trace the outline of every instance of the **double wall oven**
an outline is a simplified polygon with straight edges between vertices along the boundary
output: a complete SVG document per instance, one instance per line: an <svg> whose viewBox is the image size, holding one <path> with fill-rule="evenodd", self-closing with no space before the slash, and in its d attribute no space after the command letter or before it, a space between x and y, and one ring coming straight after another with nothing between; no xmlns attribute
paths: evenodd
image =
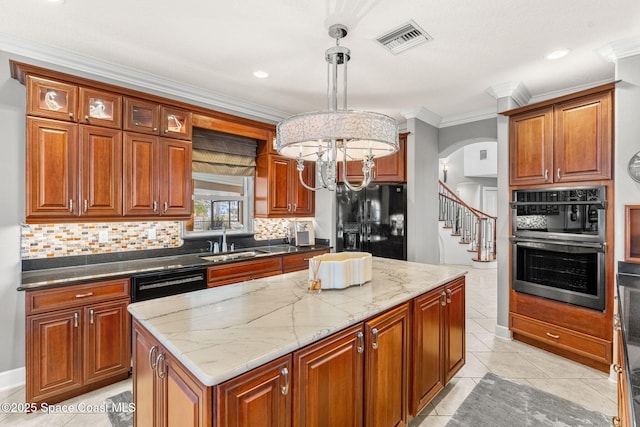
<svg viewBox="0 0 640 427"><path fill-rule="evenodd" d="M606 236L606 186L591 187L514 190L511 203L512 213L512 287L515 291L547 298L601 311L605 310L605 264Z"/></svg>

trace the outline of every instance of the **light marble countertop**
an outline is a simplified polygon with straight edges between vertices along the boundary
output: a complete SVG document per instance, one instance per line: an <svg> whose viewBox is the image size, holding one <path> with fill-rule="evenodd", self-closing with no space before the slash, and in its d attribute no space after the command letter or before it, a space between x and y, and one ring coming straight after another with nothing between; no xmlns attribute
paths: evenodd
<svg viewBox="0 0 640 427"><path fill-rule="evenodd" d="M366 319L466 274L466 270L447 266L430 265L380 258L373 258L373 278L371 282L341 290L323 290L320 294L307 291L308 277L307 270L163 298L131 304L128 310L152 335L206 386L213 386Z"/></svg>

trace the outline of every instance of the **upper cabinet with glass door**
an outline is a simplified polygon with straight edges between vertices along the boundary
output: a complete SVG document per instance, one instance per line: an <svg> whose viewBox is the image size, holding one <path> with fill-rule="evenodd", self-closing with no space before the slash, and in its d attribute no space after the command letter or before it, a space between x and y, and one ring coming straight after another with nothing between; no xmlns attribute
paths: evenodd
<svg viewBox="0 0 640 427"><path fill-rule="evenodd" d="M184 110L164 106L151 102L139 99L125 97L125 101L124 130L180 139L190 140L192 135L191 112Z"/></svg>
<svg viewBox="0 0 640 427"><path fill-rule="evenodd" d="M81 87L70 84L32 76L28 76L29 95L27 109L28 115L79 123L119 129L121 125L121 113L122 97L118 94Z"/></svg>

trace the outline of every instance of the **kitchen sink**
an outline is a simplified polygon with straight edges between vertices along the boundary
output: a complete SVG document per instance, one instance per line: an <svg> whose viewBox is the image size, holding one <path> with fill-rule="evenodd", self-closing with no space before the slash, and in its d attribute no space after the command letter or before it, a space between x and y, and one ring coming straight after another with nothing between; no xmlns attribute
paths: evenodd
<svg viewBox="0 0 640 427"><path fill-rule="evenodd" d="M250 251L235 252L229 253L225 253L213 255L201 256L202 259L212 262L230 261L235 260L255 257L259 252L252 250Z"/></svg>
<svg viewBox="0 0 640 427"><path fill-rule="evenodd" d="M284 244L279 245L261 246L256 248L256 251L266 253L283 253L296 252L300 249L295 246Z"/></svg>

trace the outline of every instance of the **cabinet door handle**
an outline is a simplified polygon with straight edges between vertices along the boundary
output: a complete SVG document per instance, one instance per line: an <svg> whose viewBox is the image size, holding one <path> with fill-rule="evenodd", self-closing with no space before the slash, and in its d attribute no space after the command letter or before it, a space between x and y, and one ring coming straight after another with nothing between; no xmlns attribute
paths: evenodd
<svg viewBox="0 0 640 427"><path fill-rule="evenodd" d="M296 212L297 210L297 204L293 204L293 212Z"/></svg>
<svg viewBox="0 0 640 427"><path fill-rule="evenodd" d="M153 127L152 130L153 132L157 132L158 130L158 128L157 127Z"/></svg>
<svg viewBox="0 0 640 427"><path fill-rule="evenodd" d="M291 204L288 204L287 207L287 211L290 212L291 212Z"/></svg>
<svg viewBox="0 0 640 427"><path fill-rule="evenodd" d="M74 327L77 328L78 326L79 316L80 315L76 312L73 317L74 317Z"/></svg>
<svg viewBox="0 0 640 427"><path fill-rule="evenodd" d="M94 324L94 311L95 310L91 309L89 315L90 313L90 324Z"/></svg>
<svg viewBox="0 0 640 427"><path fill-rule="evenodd" d="M452 298L452 293L451 289L447 289L446 292L446 302L450 304L452 301L451 296Z"/></svg>
<svg viewBox="0 0 640 427"><path fill-rule="evenodd" d="M373 335L372 348L374 350L378 349L378 332L377 328L373 328L371 331L372 335Z"/></svg>
<svg viewBox="0 0 640 427"><path fill-rule="evenodd" d="M621 329L621 325L620 316L617 312L613 317L614 323L614 330L618 331Z"/></svg>
<svg viewBox="0 0 640 427"><path fill-rule="evenodd" d="M168 132L168 129L164 129L164 134L168 134L169 130Z"/></svg>
<svg viewBox="0 0 640 427"><path fill-rule="evenodd" d="M88 293L81 294L77 294L76 293L75 298L83 298L93 296L93 292L86 292Z"/></svg>
<svg viewBox="0 0 640 427"><path fill-rule="evenodd" d="M90 122L89 117L90 116L86 115L84 117L85 122L88 123Z"/></svg>
<svg viewBox="0 0 640 427"><path fill-rule="evenodd" d="M357 332L356 336L357 340L357 352L359 353L363 353L364 351L364 334L361 332Z"/></svg>
<svg viewBox="0 0 640 427"><path fill-rule="evenodd" d="M544 176L545 181L548 181L549 178L548 173L548 169L545 169Z"/></svg>
<svg viewBox="0 0 640 427"><path fill-rule="evenodd" d="M165 357L164 353L161 353L157 356L155 364L156 366L156 371L158 378L163 379L165 378L166 373L164 368L166 368L166 364L164 363L165 359ZM163 364L163 369L161 369L160 365L161 361Z"/></svg>
<svg viewBox="0 0 640 427"><path fill-rule="evenodd" d="M88 210L88 200L86 199L84 199L83 204L83 211L86 213Z"/></svg>
<svg viewBox="0 0 640 427"><path fill-rule="evenodd" d="M281 376L282 374L284 384L281 388L281 393L286 396L288 394L289 390L289 373L288 369L285 367L281 369Z"/></svg>
<svg viewBox="0 0 640 427"><path fill-rule="evenodd" d="M441 305L444 306L445 306L447 302L446 301L446 295L445 291L442 291L441 296Z"/></svg>
<svg viewBox="0 0 640 427"><path fill-rule="evenodd" d="M154 345L150 348L148 356L149 365L152 370L156 370L156 360L154 356L154 355L158 350L158 345Z"/></svg>
<svg viewBox="0 0 640 427"><path fill-rule="evenodd" d="M158 209L158 202L154 200L153 203L153 212L156 213Z"/></svg>
<svg viewBox="0 0 640 427"><path fill-rule="evenodd" d="M622 367L620 365L616 364L614 364L613 367L613 371L617 373L617 374L621 374L623 371Z"/></svg>
<svg viewBox="0 0 640 427"><path fill-rule="evenodd" d="M69 212L73 213L74 210L74 206L73 199L69 199Z"/></svg>
<svg viewBox="0 0 640 427"><path fill-rule="evenodd" d="M558 180L562 179L561 178L561 170L562 169L558 168L556 174L557 181Z"/></svg>
<svg viewBox="0 0 640 427"><path fill-rule="evenodd" d="M612 419L612 425L615 427L620 427L621 425L621 420L619 416L613 416Z"/></svg>
<svg viewBox="0 0 640 427"><path fill-rule="evenodd" d="M554 339L559 339L560 337L561 336L557 335L547 332L546 335Z"/></svg>
<svg viewBox="0 0 640 427"><path fill-rule="evenodd" d="M163 213L166 213L168 210L168 203L166 200L164 203L163 209Z"/></svg>
<svg viewBox="0 0 640 427"><path fill-rule="evenodd" d="M74 115L71 111L69 114L69 118L73 120L74 119Z"/></svg>

